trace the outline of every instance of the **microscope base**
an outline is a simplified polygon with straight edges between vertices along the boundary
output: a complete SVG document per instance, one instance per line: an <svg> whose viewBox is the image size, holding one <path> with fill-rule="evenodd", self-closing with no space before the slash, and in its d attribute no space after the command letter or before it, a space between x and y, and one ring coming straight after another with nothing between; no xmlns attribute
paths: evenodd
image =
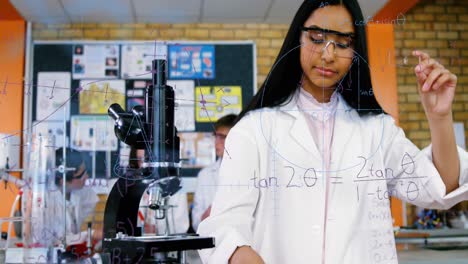
<svg viewBox="0 0 468 264"><path fill-rule="evenodd" d="M214 238L208 237L200 237L196 235L185 234L181 235L159 236L126 237L122 238L104 239L103 242L103 252L109 254L111 263L184 263L184 260L179 260L180 256L184 256L178 252L180 252L188 250L194 250L215 247ZM165 256L167 252L177 252L177 259L167 260L161 259L161 256Z"/></svg>

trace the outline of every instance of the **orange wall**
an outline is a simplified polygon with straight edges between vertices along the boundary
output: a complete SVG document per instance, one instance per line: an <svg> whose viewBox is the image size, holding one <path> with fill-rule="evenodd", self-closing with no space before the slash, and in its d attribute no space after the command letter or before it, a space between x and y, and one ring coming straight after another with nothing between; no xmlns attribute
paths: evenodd
<svg viewBox="0 0 468 264"><path fill-rule="evenodd" d="M396 73L396 71L394 37L393 26L392 24L370 24L367 26L368 44L369 62L374 92L379 102L386 112L392 115L398 121L398 99Z"/></svg>
<svg viewBox="0 0 468 264"><path fill-rule="evenodd" d="M395 52L393 24L369 24L367 28L369 63L371 72L372 84L374 92L379 103L388 114L392 115L398 123L398 96L396 74ZM392 197L391 200L391 205L392 215L395 221L394 226L403 226L403 203L399 200Z"/></svg>
<svg viewBox="0 0 468 264"><path fill-rule="evenodd" d="M23 89L22 82L24 74L25 44L25 39L26 25L25 21L19 20L0 20L0 56L1 60L0 65L0 113L1 117L0 128L0 133L14 133L22 130L23 104ZM17 192L16 188L12 186L5 189L2 181L0 184L0 217L5 217L9 216L10 210ZM8 224L2 224L2 231L6 231Z"/></svg>
<svg viewBox="0 0 468 264"><path fill-rule="evenodd" d="M21 15L19 14L15 8L10 2L9 0L0 0L0 21L11 20L21 20L23 19Z"/></svg>
<svg viewBox="0 0 468 264"><path fill-rule="evenodd" d="M408 11L420 1L418 0L389 0L379 12L373 17L374 21L381 20L381 21L389 19L390 20L397 18L399 14L404 14Z"/></svg>
<svg viewBox="0 0 468 264"><path fill-rule="evenodd" d="M392 24L369 24L367 27L368 38L369 56L371 70L372 82L377 99L386 112L393 116L396 121L399 121L398 112L398 91L396 75L395 45L394 34L394 29ZM419 0L389 0L382 9L377 12L373 18L374 21L390 21L396 19L402 14L404 14L419 2ZM392 196L391 203L392 215L395 221L394 226L402 226L403 224L403 209L404 203Z"/></svg>

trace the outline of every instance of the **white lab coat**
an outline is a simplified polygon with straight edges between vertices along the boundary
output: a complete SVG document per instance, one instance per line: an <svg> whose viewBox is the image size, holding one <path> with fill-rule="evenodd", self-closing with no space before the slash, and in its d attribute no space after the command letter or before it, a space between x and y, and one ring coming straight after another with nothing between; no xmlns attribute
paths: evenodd
<svg viewBox="0 0 468 264"><path fill-rule="evenodd" d="M80 243L85 240L84 234L80 234L80 229L86 219L90 214L94 213L96 205L99 200L97 195L92 188L86 186L81 189L71 191L70 196L70 200L66 201L66 213L65 218L63 213L64 203L62 192L57 189L49 190L45 198L44 208L45 210L45 219L41 219L41 213L38 207L33 209L33 241L43 244L57 244L63 239L66 229L67 240L67 244L73 244Z"/></svg>
<svg viewBox="0 0 468 264"><path fill-rule="evenodd" d="M206 167L199 172L197 179L197 185L196 190L194 196L194 200L192 212L192 226L196 231L201 220L201 217L208 208L212 204L215 194L218 181L219 168L221 163L221 159L218 159L217 161Z"/></svg>
<svg viewBox="0 0 468 264"><path fill-rule="evenodd" d="M225 264L238 246L249 245L269 264L299 263L322 263L322 258L329 264L380 263L397 263L395 244L392 228L392 220L388 198L390 194L422 207L448 208L463 200L468 200L468 154L459 148L460 167L460 188L448 194L445 193L445 187L432 162L430 148L421 151L405 137L404 132L396 126L392 118L386 115L360 117L341 97L337 110L332 147L331 167L329 171L324 171L324 162L314 143L303 114L298 111L295 96L289 103L281 107L257 110L244 117L230 132L226 142L226 153L221 165L218 189L212 206L211 215L200 224L198 231L199 235L215 237L216 247L199 251L204 263Z"/></svg>

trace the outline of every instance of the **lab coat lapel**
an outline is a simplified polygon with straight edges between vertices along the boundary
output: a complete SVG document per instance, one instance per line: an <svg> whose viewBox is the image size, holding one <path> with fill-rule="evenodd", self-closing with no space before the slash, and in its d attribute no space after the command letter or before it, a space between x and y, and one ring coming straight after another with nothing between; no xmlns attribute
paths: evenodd
<svg viewBox="0 0 468 264"><path fill-rule="evenodd" d="M347 104L344 99L340 96L338 105L335 116L335 122L333 132L332 144L331 148L331 152L332 168L334 163L337 165L341 163L345 154L346 154L344 150L349 148L348 144L352 144L352 138L359 120L359 116L356 111Z"/></svg>
<svg viewBox="0 0 468 264"><path fill-rule="evenodd" d="M318 158L321 156L311 134L304 115L297 105L298 93L296 93L293 97L288 104L280 107L280 110L289 115L294 119L291 126L292 127L288 127L291 138L306 151L312 154Z"/></svg>

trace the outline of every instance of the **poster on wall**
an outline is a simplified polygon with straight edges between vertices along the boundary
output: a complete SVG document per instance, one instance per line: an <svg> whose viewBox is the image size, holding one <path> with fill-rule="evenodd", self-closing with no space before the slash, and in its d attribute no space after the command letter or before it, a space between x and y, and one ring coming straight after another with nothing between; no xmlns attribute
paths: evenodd
<svg viewBox="0 0 468 264"><path fill-rule="evenodd" d="M239 114L242 109L242 91L240 86L201 86L195 88L195 94L197 102L196 107L196 122L215 122L222 117L229 114Z"/></svg>
<svg viewBox="0 0 468 264"><path fill-rule="evenodd" d="M180 156L182 163L182 168L193 167L197 167L199 168L207 166L214 162L216 160L215 145L215 139L213 133L199 132L183 132L178 134L180 141Z"/></svg>
<svg viewBox="0 0 468 264"><path fill-rule="evenodd" d="M107 114L108 109L111 104L116 103L120 104L123 107L125 107L125 81L121 80L92 80L88 81L81 81L79 86L83 88L79 95L79 114Z"/></svg>
<svg viewBox="0 0 468 264"><path fill-rule="evenodd" d="M10 178L1 171L8 166L10 169L14 169L21 168L20 155L21 150L23 147L21 144L19 135L15 135L0 133L0 178L6 179ZM5 184L4 187L8 187Z"/></svg>
<svg viewBox="0 0 468 264"><path fill-rule="evenodd" d="M179 131L195 131L195 93L194 95L195 82L192 80L169 80L166 85L173 87L175 95L175 101L176 105L175 110L175 125Z"/></svg>
<svg viewBox="0 0 468 264"><path fill-rule="evenodd" d="M169 57L169 79L215 79L215 49L214 45L181 45L169 45L168 49Z"/></svg>
<svg viewBox="0 0 468 264"><path fill-rule="evenodd" d="M106 115L105 116L79 115L71 116L71 147L80 151L117 151L118 141L114 133L114 121Z"/></svg>
<svg viewBox="0 0 468 264"><path fill-rule="evenodd" d="M119 45L111 44L91 44L87 45L81 44L73 45L72 69L73 73L73 79L92 79L96 78L101 79L117 79L119 75Z"/></svg>
<svg viewBox="0 0 468 264"><path fill-rule="evenodd" d="M36 120L69 120L70 106L69 99L70 101L70 96L71 76L70 72L39 72L37 76L37 87Z"/></svg>
<svg viewBox="0 0 468 264"><path fill-rule="evenodd" d="M164 42L152 42L154 43L130 44L126 44L122 45L122 71L121 78L126 79L151 79L152 77L151 73L152 69L152 60L157 59L163 59L167 61L167 44Z"/></svg>
<svg viewBox="0 0 468 264"><path fill-rule="evenodd" d="M57 148L63 147L64 143L66 148L67 147L69 146L69 140L68 136L64 137L65 134L64 125L63 121L59 121L43 120L44 121L39 121L33 122L33 132L35 135L39 135L46 136L53 135L55 139L54 146Z"/></svg>
<svg viewBox="0 0 468 264"><path fill-rule="evenodd" d="M133 86L129 87L129 89L127 89L127 103L126 107L127 111L129 111L134 107L138 105L144 106L145 104L145 88L152 83L150 82L152 81L142 80L136 80L134 81L133 82Z"/></svg>
<svg viewBox="0 0 468 264"><path fill-rule="evenodd" d="M131 111L132 108L138 105L143 106L145 105L145 101L144 97L130 97L128 98L127 99L127 111Z"/></svg>

